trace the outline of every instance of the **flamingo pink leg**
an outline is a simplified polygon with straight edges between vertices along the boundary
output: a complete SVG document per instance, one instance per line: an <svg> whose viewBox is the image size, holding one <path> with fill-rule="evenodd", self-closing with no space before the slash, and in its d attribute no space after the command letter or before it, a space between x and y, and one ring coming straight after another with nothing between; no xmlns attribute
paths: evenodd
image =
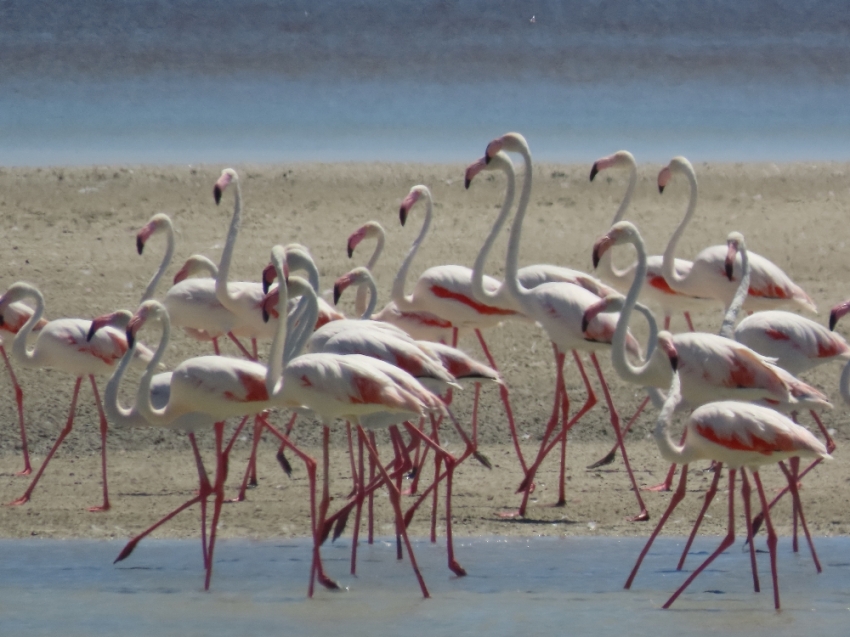
<svg viewBox="0 0 850 637"><path fill-rule="evenodd" d="M800 522L803 528L817 572L821 573L822 569L805 519L802 506L799 500L799 492L797 488L797 477L794 472L788 470L783 462L780 462L779 465L789 483L793 497L797 502L797 510L800 518ZM793 458L789 460L797 460L799 463L799 458Z"/></svg>
<svg viewBox="0 0 850 637"><path fill-rule="evenodd" d="M624 463L640 508L639 515L630 518L631 521L647 521L649 518L648 512L640 494L640 489L630 465L624 443L619 423L619 417L613 402L606 382L602 373L602 371L595 353L591 353L590 358L597 372L609 410L611 423L617 437Z"/></svg>
<svg viewBox="0 0 850 637"><path fill-rule="evenodd" d="M727 534L716 550L695 570L691 574L681 586L671 596L663 606L664 609L668 609L688 586L692 583L694 579L722 553L733 544L735 536L734 529L734 503L735 481L736 469L729 468L729 487L728 491L729 497ZM756 485L760 485L759 481Z"/></svg>
<svg viewBox="0 0 850 637"><path fill-rule="evenodd" d="M400 504L400 494L393 481L383 466L379 461L377 451L367 439L366 433L359 423L357 426L359 436L361 437L368 452L375 462L378 470L382 475L389 491L391 502L395 511L397 527L400 531L407 549L411 564L423 595L426 599L430 597L429 593L416 561L414 553L403 522Z"/></svg>
<svg viewBox="0 0 850 637"><path fill-rule="evenodd" d="M767 531L767 542L769 551L774 594L774 603L776 611L780 609L780 600L778 583L777 560L777 536L770 517L768 505L763 486L758 471L753 471L753 476L765 515L765 524Z"/></svg>
<svg viewBox="0 0 850 637"><path fill-rule="evenodd" d="M624 438L628 434L649 402L650 398L646 396L628 422L622 433ZM586 467L588 469L595 469L613 462L616 457L616 453L618 448L616 441L611 449L604 457L597 461Z"/></svg>
<svg viewBox="0 0 850 637"><path fill-rule="evenodd" d="M76 378L68 419L64 427L26 491L21 497L9 503L8 506L18 506L24 504L29 501L30 497L48 464L58 448L72 429L75 413L77 400L82 380L82 376Z"/></svg>
<svg viewBox="0 0 850 637"><path fill-rule="evenodd" d="M722 463L717 463L714 469L715 474L709 488L704 497L704 501L684 548L677 566L677 570L682 570L685 561L691 546L700 527L705 514L709 506L717 492L719 480L722 473Z"/></svg>
<svg viewBox="0 0 850 637"><path fill-rule="evenodd" d="M101 512L110 510L110 505L108 496L107 475L107 442L108 424L94 376L90 374L89 378L92 388L100 420L100 429L102 450L101 454L102 474L103 504L100 506L89 507L88 511L93 512Z"/></svg>
<svg viewBox="0 0 850 637"><path fill-rule="evenodd" d="M748 533L749 535L752 531L751 500L751 488L745 471L741 469L742 489L742 498L745 511L745 517ZM760 592L760 586L758 574L755 548L753 542L750 542L749 548L751 567L753 578L754 592Z"/></svg>
<svg viewBox="0 0 850 637"><path fill-rule="evenodd" d="M642 490L653 492L657 492L670 491L677 464L672 463L670 466L663 482L657 485L646 487ZM687 432L686 428L683 432L679 442L680 446L685 443Z"/></svg>
<svg viewBox="0 0 850 637"><path fill-rule="evenodd" d="M28 446L25 425L23 402L23 391L19 384L4 347L0 342L0 352L8 372L14 391L17 408L22 447L22 452L24 463L24 467L21 471L16 473L16 475L30 475L32 471L28 450Z"/></svg>
<svg viewBox="0 0 850 637"><path fill-rule="evenodd" d="M517 431L509 397L509 393L506 385L503 384L499 386L500 394L508 421L509 428L516 453L521 465L523 472L527 473L527 466L521 450ZM481 347L490 365L494 370L499 371L495 361L491 354L480 330L476 328L474 331L479 341Z"/></svg>
<svg viewBox="0 0 850 637"><path fill-rule="evenodd" d="M694 332L696 331L692 322L692 320L689 312L686 311L683 313L689 328L689 331Z"/></svg>
<svg viewBox="0 0 850 637"><path fill-rule="evenodd" d="M625 589L630 589L632 584L643 561L649 550L669 517L678 505L686 495L687 469L687 465L683 465L678 487L674 493L667 508L660 518L659 521L641 552L624 586Z"/></svg>

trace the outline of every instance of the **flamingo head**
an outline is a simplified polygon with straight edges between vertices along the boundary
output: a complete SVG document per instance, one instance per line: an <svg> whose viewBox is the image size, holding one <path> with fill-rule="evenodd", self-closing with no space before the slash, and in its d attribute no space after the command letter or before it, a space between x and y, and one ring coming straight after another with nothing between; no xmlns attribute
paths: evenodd
<svg viewBox="0 0 850 637"><path fill-rule="evenodd" d="M136 336L138 332L147 320L154 314L157 307L162 307L155 301L145 301L136 312L129 320L126 325L126 337L129 348L132 348L136 341Z"/></svg>
<svg viewBox="0 0 850 637"><path fill-rule="evenodd" d="M667 166L660 171L658 177L658 183L659 193L662 193L672 177L674 173L685 173L694 174L693 168L689 160L681 156L677 156L672 159Z"/></svg>
<svg viewBox="0 0 850 637"><path fill-rule="evenodd" d="M724 265L727 278L730 282L734 280L733 273L734 266L737 255L740 250L745 249L744 238L740 232L731 232L727 238L727 254Z"/></svg>
<svg viewBox="0 0 850 637"><path fill-rule="evenodd" d="M222 172L218 180L215 182L213 191L215 203L219 204L223 193L233 180L238 180L238 176L235 170L231 168L225 168Z"/></svg>
<svg viewBox="0 0 850 637"><path fill-rule="evenodd" d="M833 307L830 313L829 328L832 331L837 323L842 317L850 312L850 300L847 300Z"/></svg>
<svg viewBox="0 0 850 637"><path fill-rule="evenodd" d="M487 147L485 153L485 162L490 163L497 153L503 150L507 152L517 152L525 154L529 154L529 150L527 142L524 137L520 133L512 132L501 136L490 142Z"/></svg>
<svg viewBox="0 0 850 637"><path fill-rule="evenodd" d="M399 216L402 227L406 224L407 218L411 209L422 196L429 192L427 187L423 185L417 185L412 188L401 204L399 210Z"/></svg>
<svg viewBox="0 0 850 637"><path fill-rule="evenodd" d="M476 175L486 168L488 161L487 157L483 157L466 167L464 185L465 189L469 189L472 181Z"/></svg>
<svg viewBox="0 0 850 637"><path fill-rule="evenodd" d="M87 342L90 341L99 330L105 327L114 327L120 329L125 329L132 317L132 313L127 310L119 310L114 312L102 315L95 318L91 321L90 329L87 333L86 338Z"/></svg>
<svg viewBox="0 0 850 637"><path fill-rule="evenodd" d="M594 268L596 268L603 254L613 246L629 243L637 244L640 237L640 235L635 225L627 221L620 221L612 226L606 234L601 237L594 243L592 255Z"/></svg>
<svg viewBox="0 0 850 637"><path fill-rule="evenodd" d="M592 166L590 174L590 181L593 181L598 173L606 169L614 167L631 167L635 166L635 161L633 155L628 151L622 150L598 160Z"/></svg>
<svg viewBox="0 0 850 637"><path fill-rule="evenodd" d="M366 239L383 237L385 234L383 227L376 221L369 221L350 235L347 242L347 249L348 257L352 258L354 251L359 244Z"/></svg>
<svg viewBox="0 0 850 637"><path fill-rule="evenodd" d="M270 287L277 278L277 272L274 264L270 263L263 269L262 276L262 283L264 294L268 294ZM283 265L283 271L285 280L289 281L289 266L288 261L284 258Z"/></svg>
<svg viewBox="0 0 850 637"><path fill-rule="evenodd" d="M265 295L261 304L263 321L266 323L270 320L270 316L276 319L280 316L277 308L279 300L279 289L277 288Z"/></svg>
<svg viewBox="0 0 850 637"><path fill-rule="evenodd" d="M673 335L668 331L665 330L658 333L657 343L661 351L665 353L670 361L671 366L674 372L676 372L678 368L678 356L673 339Z"/></svg>
<svg viewBox="0 0 850 637"><path fill-rule="evenodd" d="M335 282L333 290L333 295L334 305L337 305L342 293L352 285L359 285L371 278L371 274L367 268L363 267L358 267L338 278Z"/></svg>
<svg viewBox="0 0 850 637"><path fill-rule="evenodd" d="M164 213L158 213L151 218L147 224L138 231L136 238L137 253L142 256L144 247L147 241L151 236L172 226L171 219Z"/></svg>
<svg viewBox="0 0 850 637"><path fill-rule="evenodd" d="M604 313L617 312L621 311L625 304L625 297L618 293L611 293L590 306L584 312L582 318L582 332L586 332L591 322L598 315Z"/></svg>
<svg viewBox="0 0 850 637"><path fill-rule="evenodd" d="M206 257L202 255L192 255L186 261L180 269L175 275L173 281L175 285L190 277L203 274L213 278L217 277L217 266Z"/></svg>

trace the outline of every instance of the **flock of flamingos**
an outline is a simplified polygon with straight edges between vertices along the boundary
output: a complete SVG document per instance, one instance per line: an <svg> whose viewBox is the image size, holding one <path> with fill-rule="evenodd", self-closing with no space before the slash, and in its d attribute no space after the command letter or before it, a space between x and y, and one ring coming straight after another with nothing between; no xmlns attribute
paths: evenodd
<svg viewBox="0 0 850 637"><path fill-rule="evenodd" d="M367 238L378 242L369 266L355 269L335 281L334 301L349 287L356 288L358 318L346 318L317 296L318 273L307 249L296 244L271 248L270 264L258 282L229 282L228 277L243 212L238 173L226 168L213 186L216 205L228 189L235 196L232 220L219 265L197 255L188 260L161 301L152 298L175 250L170 218L159 213L136 235L139 253L153 235L166 235L166 254L135 312L119 311L93 319L43 319L45 300L35 286L18 281L0 297L0 327L14 335L12 358L15 365L60 368L77 377L68 421L23 495L11 505L26 504L55 451L72 428L77 397L84 376L90 379L99 411L102 442L103 502L91 511L108 510L106 440L108 425L168 427L188 434L199 474L199 494L130 541L117 560L127 557L139 541L182 510L199 502L206 588L210 586L217 525L222 505L229 450L252 416L255 441L240 496L253 473L259 435L265 430L280 440L279 462L290 471L286 450L303 460L310 482L313 546L309 595L316 580L328 589L338 586L323 568L320 549L331 533L338 537L353 513L352 573L364 506L372 534L372 495L380 488L388 489L395 516L399 558L404 545L424 597L429 595L405 529L416 509L445 485L447 564L456 575L466 574L453 551L451 500L454 469L471 455L487 466L488 460L476 449L479 384L497 383L523 475L518 515L524 515L537 470L546 456L561 445L560 498L564 500L564 450L568 431L597 402L580 354L586 354L600 382L618 444L603 462L611 461L619 448L640 509L634 520L649 519L630 465L617 412L596 353L606 353L620 377L648 390L639 412L650 402L659 409L654 433L661 456L673 465L661 489L671 489L676 465L682 466L677 488L626 582L629 589L651 544L685 494L688 465L695 461L713 461L714 477L679 564L680 570L726 465L728 478L728 532L722 543L667 600L666 609L734 539L734 498L739 475L749 538L766 526L775 608L780 607L772 507L787 492L793 499L794 529L803 528L817 569L821 571L797 490L800 479L835 449L816 411L831 406L825 395L795 375L837 358L850 361L850 346L831 329L850 308L850 300L832 310L829 328L780 307L814 311L812 300L776 264L746 249L742 234L731 232L726 245L707 246L691 262L674 258L676 246L697 206L697 180L688 160L676 156L657 176L660 192L673 179L687 179L691 192L687 211L662 256L647 256L638 227L624 219L637 178L633 156L624 150L595 162L589 178L609 169L630 170L630 185L610 229L593 244L594 275L554 265L517 266L521 231L532 188L532 158L524 137L511 132L489 143L484 157L467 168L466 187L483 171L500 171L507 185L500 213L471 269L457 264L429 267L406 293L407 273L432 223L432 200L427 186L414 186L400 205L402 225L421 201L423 224L393 283L392 300L377 313L377 289L370 273L383 245L383 229L369 222L349 237L349 255ZM509 319L535 321L551 338L557 368L552 412L536 457L525 459L518 443L509 396L481 332L485 329ZM328 425L337 420L347 420L353 488L347 503L331 514L328 492ZM288 436L298 412L311 414L324 423L323 489L318 497L318 462L294 445ZM212 341L216 354L190 358L166 373L160 364L174 326L200 341ZM568 351L574 357L589 397L578 411L570 415L562 367ZM513 212L504 282L484 275L487 257ZM476 384L470 434L451 412L452 392L461 382ZM694 332L689 313L721 304L728 309L718 333ZM761 465L778 463L789 484L769 503L758 473ZM119 385L128 366L135 363L145 368L131 408L118 404ZM195 432L212 428L215 434L216 468L210 480L195 441ZM31 473L24 423L23 395L5 351L0 347L16 392L25 474ZM458 332L474 331L488 360L483 364L456 348ZM466 443L462 455L453 455L441 447L438 428L446 421ZM628 329L633 311L642 315L650 327L646 351ZM382 462L375 445L374 429L389 429L394 453ZM638 258L624 270L612 265L615 247L633 245ZM403 511L400 481L414 469L414 505ZM288 429L281 431L267 420L269 409L293 409ZM692 331L672 335L668 330L671 313L682 311ZM219 338L233 339L245 357L219 356ZM429 452L434 456L434 477L427 488L417 492ZM676 441L669 430L676 412L688 414L683 436ZM825 441L797 423L797 415L809 411ZM525 167L518 197L514 167L508 153L520 154ZM850 362L841 376L841 396L850 403ZM265 365L256 354L259 339L272 341ZM749 543L754 589L759 590L755 548ZM762 513L751 515L751 481L755 486ZM159 341L154 351L138 342L141 331ZM225 419L241 418L235 434L225 437ZM664 311L663 330L645 303ZM109 377L101 402L95 376ZM799 458L812 459L802 470ZM741 308L750 314L737 321Z"/></svg>

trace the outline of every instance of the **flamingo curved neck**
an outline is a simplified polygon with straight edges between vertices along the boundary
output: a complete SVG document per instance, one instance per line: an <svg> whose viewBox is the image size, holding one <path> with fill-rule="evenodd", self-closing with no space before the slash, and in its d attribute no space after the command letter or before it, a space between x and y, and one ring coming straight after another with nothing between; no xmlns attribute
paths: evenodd
<svg viewBox="0 0 850 637"><path fill-rule="evenodd" d="M654 438L662 456L666 461L682 465L689 464L696 457L683 445L677 444L671 436L669 430L675 413L681 399L679 375L674 373L674 379L667 398L658 416L654 430Z"/></svg>
<svg viewBox="0 0 850 637"><path fill-rule="evenodd" d="M473 296L479 301L485 303L491 303L498 297L499 293L488 293L483 284L485 265L490 252L509 215L515 195L515 172L513 164L508 157L504 156L505 162L500 161L499 165L503 170L507 178L506 192L500 212L479 252L473 267L472 286Z"/></svg>
<svg viewBox="0 0 850 637"><path fill-rule="evenodd" d="M365 267L371 272L376 265L383 251L385 244L385 232L381 226L375 226L377 233L377 239L375 248ZM357 288L355 299L355 313L359 316L363 317L367 309L367 295L370 291L362 285Z"/></svg>
<svg viewBox="0 0 850 637"><path fill-rule="evenodd" d="M119 387L125 372L135 354L137 340L132 344L121 358L106 386L104 394L104 409L111 425L130 427L141 425L144 421L135 403L131 408L123 408L119 403Z"/></svg>
<svg viewBox="0 0 850 637"><path fill-rule="evenodd" d="M413 243L394 280L392 291L392 299L400 310L405 311L415 311L416 308L412 301L412 296L406 296L404 291L407 275L413 260L421 244L424 240L430 228L433 212L432 199L429 191L425 190L424 195L426 202L426 207L425 218L419 234Z"/></svg>
<svg viewBox="0 0 850 637"><path fill-rule="evenodd" d="M17 299L30 297L35 301L36 306L33 313L16 334L13 342L12 351L14 357L18 362L27 366L38 366L35 360L35 351L29 351L27 348L27 342L34 328L42 318L45 307L45 302L42 293L35 287L28 284L17 283L20 293Z"/></svg>
<svg viewBox="0 0 850 637"><path fill-rule="evenodd" d="M370 320L377 304L377 290L376 283L370 271L367 277L365 276L359 285L357 290L358 296L362 289L364 294L368 294L368 303L364 309L359 315L361 320Z"/></svg>
<svg viewBox="0 0 850 637"><path fill-rule="evenodd" d="M733 298L724 316L721 327L718 335L735 340L735 325L741 309L748 296L749 286L751 274L746 247L742 243L739 248L742 262L742 276Z"/></svg>
<svg viewBox="0 0 850 637"><path fill-rule="evenodd" d="M233 254L241 223L241 186L238 179L234 179L235 191L233 213L224 249L223 249L218 268L218 274L216 278L216 298L226 309L238 313L239 309L234 298L230 296L228 285L229 272Z"/></svg>
<svg viewBox="0 0 850 637"><path fill-rule="evenodd" d="M658 333L657 323L652 313L648 309L641 307L637 309L644 315L649 325L649 337L645 362L639 366L634 366L628 359L626 352L626 341L631 314L636 305L640 291L646 276L647 266L647 258L645 245L640 235L635 235L629 240L634 246L637 253L637 260L634 279L630 287L620 314L612 341L612 363L619 376L629 382L640 384L659 379L655 379L653 356Z"/></svg>
<svg viewBox="0 0 850 637"><path fill-rule="evenodd" d="M159 267L156 272L150 280L140 300L140 304L153 298L158 284L172 260L175 249L175 239L173 225L169 217L163 215L160 228L164 228L166 235L166 249Z"/></svg>
<svg viewBox="0 0 850 637"><path fill-rule="evenodd" d="M628 269L619 269L614 266L613 257L610 250L603 254L596 268L601 277L613 283L619 283L622 285L629 285L631 282ZM637 168L635 162L632 160L629 165L629 181L625 193L618 209L610 225L612 226L622 220L628 208L636 186L637 178Z"/></svg>
<svg viewBox="0 0 850 637"><path fill-rule="evenodd" d="M522 286L518 276L518 257L521 240L522 225L530 198L532 183L532 162L530 153L527 144L517 141L516 147L511 149L519 153L523 158L525 169L522 187L510 235L506 263L505 284L509 292L517 302L521 303L521 299L530 292Z"/></svg>
<svg viewBox="0 0 850 637"><path fill-rule="evenodd" d="M278 324L270 348L265 382L267 392L269 397L273 397L283 390L283 371L286 363L284 355L287 333L287 322L286 315L289 295L289 291L284 272L284 261L286 257L282 250L275 249L272 253L272 261L280 284L279 288L277 309L279 317ZM304 282L304 292L310 291L314 293L312 286ZM310 326L315 325L315 315L313 321ZM292 277L293 282L297 277Z"/></svg>
<svg viewBox="0 0 850 637"><path fill-rule="evenodd" d="M217 278L219 270L217 265L212 260L205 256L199 254L190 257L193 263L192 273L195 275L205 274L210 278Z"/></svg>
<svg viewBox="0 0 850 637"><path fill-rule="evenodd" d="M662 272L664 279L671 288L676 291L680 291L687 277L685 276L679 276L675 269L675 253L677 245L695 211L698 193L697 180L692 168L688 167L684 172L689 182L690 188L689 203L684 217L670 239L663 255Z"/></svg>
<svg viewBox="0 0 850 637"><path fill-rule="evenodd" d="M156 302L156 307L153 317L160 323L161 331L161 338L153 357L146 367L141 379L137 391L135 408L148 423L155 426L168 426L174 419L169 412L170 402L161 409L155 409L152 404L151 397L151 389L152 379L168 346L171 326L168 312L162 304Z"/></svg>
<svg viewBox="0 0 850 637"><path fill-rule="evenodd" d="M314 289L309 285L305 283L299 286L298 292L302 297L304 310L293 312L291 316L286 319L287 327L284 350L282 354L282 360L284 366L302 351L307 341L313 333L318 317L318 298ZM299 328L297 332L289 325L289 320L298 321ZM290 277L290 284L298 284L298 277ZM279 307L279 312L286 312L286 304ZM274 360L271 355L269 360ZM283 313L278 315L283 317Z"/></svg>
<svg viewBox="0 0 850 637"><path fill-rule="evenodd" d="M842 398L847 405L850 406L850 360L844 366L840 379L839 386Z"/></svg>
<svg viewBox="0 0 850 637"><path fill-rule="evenodd" d="M317 293L319 291L320 283L318 269L314 261L305 247L299 244L292 244L286 247L286 260L290 271L296 270L300 270L306 273L309 284Z"/></svg>

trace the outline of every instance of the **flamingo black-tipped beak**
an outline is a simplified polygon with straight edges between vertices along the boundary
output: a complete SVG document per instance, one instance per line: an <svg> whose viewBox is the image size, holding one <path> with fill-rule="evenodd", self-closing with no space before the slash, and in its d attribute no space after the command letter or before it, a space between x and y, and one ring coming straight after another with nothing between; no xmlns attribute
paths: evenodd
<svg viewBox="0 0 850 637"><path fill-rule="evenodd" d="M270 315L265 306L262 309L262 315L263 321L264 323L268 323L270 318Z"/></svg>
<svg viewBox="0 0 850 637"><path fill-rule="evenodd" d="M222 195L222 190L220 186L216 184L214 187L213 191L214 199L217 206L220 202Z"/></svg>
<svg viewBox="0 0 850 637"><path fill-rule="evenodd" d="M724 264L725 273L729 282L733 281L733 274L734 266L739 247L735 241L729 241L727 253Z"/></svg>
<svg viewBox="0 0 850 637"><path fill-rule="evenodd" d="M347 252L349 260L353 257L354 249L350 242L347 247Z"/></svg>
<svg viewBox="0 0 850 637"><path fill-rule="evenodd" d="M669 357L670 363L673 371L676 372L678 371L678 355L673 355Z"/></svg>
<svg viewBox="0 0 850 637"><path fill-rule="evenodd" d="M604 235L597 240L594 244L592 254L592 260L594 269L597 268L602 255L612 246L612 240L610 236Z"/></svg>
<svg viewBox="0 0 850 637"><path fill-rule="evenodd" d="M830 313L829 322L829 331L833 331L840 317L839 313L838 313L837 309L833 309Z"/></svg>
<svg viewBox="0 0 850 637"><path fill-rule="evenodd" d="M402 226L405 226L407 217L408 215L408 210L405 206L401 206L399 210L399 216L400 222Z"/></svg>
<svg viewBox="0 0 850 637"><path fill-rule="evenodd" d="M594 162L594 163L591 169L590 176L589 178L591 182L594 181L595 176L600 172L598 168L597 162Z"/></svg>
<svg viewBox="0 0 850 637"><path fill-rule="evenodd" d="M137 235L136 243L137 251L139 255L142 255L144 249L145 243L141 237Z"/></svg>
<svg viewBox="0 0 850 637"><path fill-rule="evenodd" d="M733 281L733 277L734 263L727 260L725 264L725 273L729 282Z"/></svg>
<svg viewBox="0 0 850 637"><path fill-rule="evenodd" d="M134 346L135 340L135 336L133 330L128 328L126 331L126 336L128 347L132 348Z"/></svg>
<svg viewBox="0 0 850 637"><path fill-rule="evenodd" d="M338 283L334 285L333 293L333 297L334 305L337 305L338 303L344 288Z"/></svg>
<svg viewBox="0 0 850 637"><path fill-rule="evenodd" d="M583 333L586 332L589 326L590 319L588 317L586 313L582 315L582 324L581 328Z"/></svg>
<svg viewBox="0 0 850 637"><path fill-rule="evenodd" d="M0 326L3 326L5 322L2 314L0 314Z"/></svg>
<svg viewBox="0 0 850 637"><path fill-rule="evenodd" d="M663 194L665 187L666 186L660 185L658 187L659 194Z"/></svg>
<svg viewBox="0 0 850 637"><path fill-rule="evenodd" d="M274 265L270 263L263 271L262 277L262 281L263 293L267 294L269 289L276 278L277 277Z"/></svg>
<svg viewBox="0 0 850 637"><path fill-rule="evenodd" d="M86 342L90 342L97 330L97 327L93 321L87 333L86 338Z"/></svg>

